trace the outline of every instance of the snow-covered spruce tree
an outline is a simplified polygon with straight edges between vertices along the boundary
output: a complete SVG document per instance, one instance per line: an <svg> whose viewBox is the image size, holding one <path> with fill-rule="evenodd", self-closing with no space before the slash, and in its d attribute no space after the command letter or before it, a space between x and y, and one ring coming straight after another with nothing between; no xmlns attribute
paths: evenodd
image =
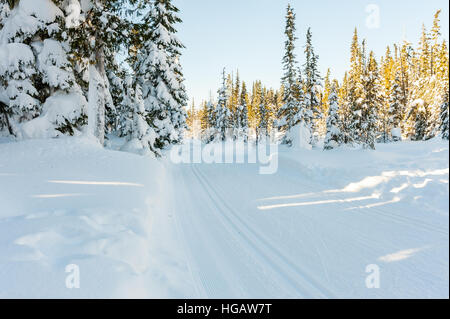
<svg viewBox="0 0 450 319"><path fill-rule="evenodd" d="M3 44L0 48L0 77L2 81L0 84L3 88L0 93L4 97L1 107L3 121L3 125L7 128L9 133L18 137L22 137L19 125L24 122L29 121L38 116L41 110L41 105L38 99L38 92L34 85L33 78L37 73L34 54L28 45L21 43Z"/></svg>
<svg viewBox="0 0 450 319"><path fill-rule="evenodd" d="M230 119L231 115L227 104L228 100L226 81L225 70L224 68L222 79L222 85L218 92L218 98L217 105L215 109L215 115L214 113L215 123L215 127L219 134L222 141L225 141L227 137L227 129L229 129L231 124Z"/></svg>
<svg viewBox="0 0 450 319"><path fill-rule="evenodd" d="M365 54L358 41L358 37L357 30L355 29L351 47L351 64L347 79L348 91L346 97L350 114L349 124L347 128L348 134L346 135L347 139L347 143L360 143L363 135L362 120L363 122L362 111L362 104L364 96L363 77Z"/></svg>
<svg viewBox="0 0 450 319"><path fill-rule="evenodd" d="M132 76L128 75L124 77L123 84L121 103L117 107L116 105L118 117L117 121L116 134L120 137L130 137L132 134L132 130L133 112L135 108L134 104L135 100L135 91L133 88L133 80Z"/></svg>
<svg viewBox="0 0 450 319"><path fill-rule="evenodd" d="M3 27L0 33L0 41L4 46L5 50L9 47L7 55L11 57L16 56L15 60L4 60L8 65L2 69L7 70L8 75L3 76L4 85L8 87L8 99L7 103L10 115L15 114L15 121L8 119L9 124L17 127L13 134L20 137L54 137L61 133L74 134L74 127L82 124L83 109L85 102L81 93L76 84L71 63L67 60L65 42L65 17L63 11L56 5L63 6L62 1L41 0L22 0L20 1L9 1L11 11L8 15L2 14ZM13 47L20 48L22 52L11 52ZM2 3L2 12L6 7L5 3ZM26 66L28 72L23 72ZM26 60L18 61L26 57Z"/></svg>
<svg viewBox="0 0 450 319"><path fill-rule="evenodd" d="M203 101L201 105L202 105L201 109L199 111L200 131L200 139L203 141L205 141L205 134L208 129L210 125L209 121L208 110L207 102L205 101Z"/></svg>
<svg viewBox="0 0 450 319"><path fill-rule="evenodd" d="M441 102L440 113L440 125L439 130L441 134L441 137L446 140L449 140L449 95L448 84L445 92L442 103Z"/></svg>
<svg viewBox="0 0 450 319"><path fill-rule="evenodd" d="M239 75L239 71L237 71L235 80L232 84L231 90L231 94L229 98L229 104L230 102L229 108L231 112L231 118L232 116L231 123L233 128L232 133L233 140L238 139L241 133L241 125L240 121L241 115L241 111L242 109L239 102L241 85Z"/></svg>
<svg viewBox="0 0 450 319"><path fill-rule="evenodd" d="M124 92L126 85L124 82L126 77L127 77L126 72L121 65L119 65L117 61L115 56L106 56L105 64L106 63L107 89L110 95L106 101L105 110L105 133L114 133L120 135L119 128L120 118L121 116L120 111L124 96Z"/></svg>
<svg viewBox="0 0 450 319"><path fill-rule="evenodd" d="M292 145L292 138L290 134L291 129L299 123L302 122L307 126L307 116L305 115L304 94L302 86L301 74L297 74L297 64L295 52L295 42L298 38L294 35L296 30L295 23L295 14L293 9L289 4L287 8L285 34L287 38L285 42L285 53L282 61L283 65L284 74L282 78L282 84L284 88L283 106L279 110L277 127L281 131L286 133L281 143L285 144Z"/></svg>
<svg viewBox="0 0 450 319"><path fill-rule="evenodd" d="M107 72L108 61L111 61L121 45L126 44L130 41L130 24L124 17L124 7L125 0L84 0L81 7L78 1L71 0L71 4L79 4L71 8L70 28L68 30L68 37L71 48L70 57L77 70L77 82L84 82L83 89L88 92L88 124L89 132L97 138L102 146L105 140L106 114L106 109L113 104ZM131 4L137 1L130 0Z"/></svg>
<svg viewBox="0 0 450 319"><path fill-rule="evenodd" d="M381 90L378 67L375 57L373 52L370 52L367 64L365 68L363 80L364 95L361 112L362 110L361 119L362 117L361 133L361 142L364 148L375 149L375 145L377 129L377 112L378 111L382 102L380 94L381 94Z"/></svg>
<svg viewBox="0 0 450 319"><path fill-rule="evenodd" d="M261 94L262 86L261 81L254 81L252 85L252 89L250 103L248 109L248 118L250 131L249 133L256 141L257 137L256 130L257 130L259 122L259 111Z"/></svg>
<svg viewBox="0 0 450 319"><path fill-rule="evenodd" d="M151 150L155 155L161 155L160 150L155 147L155 143L157 135L153 129L148 124L146 118L146 113L144 101L142 97L142 92L138 83L136 86L134 99L132 99L132 109L131 111L132 115L130 133L130 140L124 147L124 149L130 151L146 153ZM130 94L134 93L131 90Z"/></svg>
<svg viewBox="0 0 450 319"><path fill-rule="evenodd" d="M342 142L342 137L340 129L339 112L339 105L337 93L337 83L332 83L331 90L328 99L329 107L326 127L327 131L326 136L324 142L324 150L329 150L337 148Z"/></svg>
<svg viewBox="0 0 450 319"><path fill-rule="evenodd" d="M338 97L339 97L339 105L340 129L342 136L342 143L347 144L351 143L352 139L352 135L351 131L352 121L353 117L351 111L351 107L349 95L349 77L347 72L345 72L343 80L341 85L340 85Z"/></svg>
<svg viewBox="0 0 450 319"><path fill-rule="evenodd" d="M388 126L390 133L389 137L394 141L399 141L401 138L401 123L403 119L404 115L404 105L402 104L403 94L401 87L400 77L398 73L397 73L394 80L389 98L389 103L388 116L389 114L388 122Z"/></svg>
<svg viewBox="0 0 450 319"><path fill-rule="evenodd" d="M326 124L329 105L328 104L329 95L331 90L332 83L331 76L331 70L329 67L325 76L323 80L323 87L319 93L320 106L320 110L321 118L316 121L316 131L318 136L326 136ZM339 87L336 89L339 90Z"/></svg>
<svg viewBox="0 0 450 319"><path fill-rule="evenodd" d="M321 85L321 80L320 74L318 70L318 56L314 53L314 49L312 43L312 36L311 29L308 27L306 39L305 53L306 61L304 65L304 83L305 105L310 114L306 120L310 127L311 131L311 139L313 138L313 134L316 130L316 121L320 120L321 115L320 111L321 105L318 96L318 89ZM311 140L311 144L313 141Z"/></svg>
<svg viewBox="0 0 450 319"><path fill-rule="evenodd" d="M32 122L25 124L23 128L25 133L29 130L34 131L33 126L39 122L46 122L60 133L74 135L76 130L80 128L85 122L85 116L87 102L80 87L76 82L71 62L67 58L66 50L64 48L65 44L57 40L51 39L45 39L40 46L35 45L35 51L37 54L37 62L40 85L40 91L45 93L45 100L42 109L42 113L40 117ZM55 136L51 129L48 132L49 136ZM31 132L30 136L34 133Z"/></svg>
<svg viewBox="0 0 450 319"><path fill-rule="evenodd" d="M214 103L213 103L211 98L206 104L206 108L205 121L207 125L202 133L203 137L201 138L207 143L214 141L217 132L216 125L216 112Z"/></svg>
<svg viewBox="0 0 450 319"><path fill-rule="evenodd" d="M427 104L424 100L420 99L416 99L412 103L408 117L410 119L412 119L414 132L411 138L416 141L422 141L427 139L427 129L429 126L429 108Z"/></svg>
<svg viewBox="0 0 450 319"><path fill-rule="evenodd" d="M259 120L258 127L257 131L259 136L257 140L263 140L267 137L268 133L269 125L269 114L267 97L266 90L265 88L262 88L261 91L260 103L259 108Z"/></svg>
<svg viewBox="0 0 450 319"><path fill-rule="evenodd" d="M391 141L391 133L392 127L390 121L390 98L392 91L394 83L395 72L394 67L394 60L391 54L391 50L389 46L387 46L385 56L382 56L380 62L380 80L382 92L381 94L382 98L382 102L379 106L378 113L378 120L377 122L379 135L378 140L385 143Z"/></svg>
<svg viewBox="0 0 450 319"><path fill-rule="evenodd" d="M144 18L139 30L142 42L138 50L135 68L136 74L136 81L142 88L145 105L147 121L157 134L155 148L162 149L172 144L180 143L183 137L183 133L186 128L186 119L187 115L184 109L187 103L187 94L183 83L184 79L180 63L181 49L185 47L176 36L175 24L182 21L177 15L178 9L168 0L155 0L150 11Z"/></svg>
<svg viewBox="0 0 450 319"><path fill-rule="evenodd" d="M247 83L243 82L240 97L239 110L240 108L239 115L240 115L239 119L241 131L241 136L243 137L243 141L246 142L248 141L248 132L249 128L248 113L248 105L249 103L247 89L246 84Z"/></svg>

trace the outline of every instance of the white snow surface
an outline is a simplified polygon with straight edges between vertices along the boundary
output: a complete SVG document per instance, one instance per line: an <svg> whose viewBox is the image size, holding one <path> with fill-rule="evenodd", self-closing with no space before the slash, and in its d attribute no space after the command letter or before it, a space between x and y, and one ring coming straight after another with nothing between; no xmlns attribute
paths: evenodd
<svg viewBox="0 0 450 319"><path fill-rule="evenodd" d="M61 91L59 91L47 99L43 105L43 110L42 115L30 121L26 122L21 125L22 138L33 139L41 139L57 137L63 135L63 134L56 129L64 124L66 120L73 121L80 117L87 109L87 102L81 92L66 93Z"/></svg>
<svg viewBox="0 0 450 319"><path fill-rule="evenodd" d="M19 3L19 9L24 11L26 13L31 16L31 15L35 16L41 20L49 23L55 21L57 16L63 16L63 14L59 8L50 0L21 0Z"/></svg>
<svg viewBox="0 0 450 319"><path fill-rule="evenodd" d="M303 122L302 122L291 128L290 132L288 134L290 135L288 135L292 143L292 148L295 149L302 149L311 150L312 148L311 143L310 145L311 138L311 134L310 132Z"/></svg>
<svg viewBox="0 0 450 319"><path fill-rule="evenodd" d="M22 63L25 64L34 62L34 57L33 53L31 49L28 45L20 43L8 43L10 44L0 45L0 73L12 72L13 71L19 69L19 65Z"/></svg>
<svg viewBox="0 0 450 319"><path fill-rule="evenodd" d="M0 141L0 298L25 297L51 297L70 298L89 297L246 298L449 298L449 162L449 143L436 139L425 142L406 142L377 145L377 151L342 149L330 151L279 148L279 169L274 175L259 175L257 164L173 164L167 158L157 159L104 149L87 138L63 138L51 140ZM65 266L76 263L80 270L80 289L65 288ZM366 266L374 264L380 268L380 289L366 288Z"/></svg>

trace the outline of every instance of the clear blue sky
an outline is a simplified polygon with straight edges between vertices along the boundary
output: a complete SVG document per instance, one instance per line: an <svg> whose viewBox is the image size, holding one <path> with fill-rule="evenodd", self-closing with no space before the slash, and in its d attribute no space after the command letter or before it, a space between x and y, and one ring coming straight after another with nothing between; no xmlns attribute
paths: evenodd
<svg viewBox="0 0 450 319"><path fill-rule="evenodd" d="M259 79L268 86L278 88L282 74L281 61L283 55L285 14L287 4L291 3L297 15L297 50L298 60L303 63L303 48L307 26L312 28L314 46L319 57L319 65L324 76L327 68L331 68L333 77L341 79L349 63L349 49L354 28L358 27L360 38L367 38L368 49L374 50L378 57L384 54L387 45L400 42L404 38L416 44L420 35L422 22L429 29L432 24L434 12L442 8L441 21L443 37L448 41L449 35L449 6L446 0L393 0L366 1L360 0L318 0L314 1L290 0L175 0L174 4L179 8L183 24L178 25L179 37L186 46L182 59L188 93L190 98L195 98L196 104L209 97L210 89L215 97L220 81L220 72L224 66L229 71L238 69L242 79L248 82ZM370 4L377 4L380 10L379 28L368 28L366 22L368 15L365 8Z"/></svg>

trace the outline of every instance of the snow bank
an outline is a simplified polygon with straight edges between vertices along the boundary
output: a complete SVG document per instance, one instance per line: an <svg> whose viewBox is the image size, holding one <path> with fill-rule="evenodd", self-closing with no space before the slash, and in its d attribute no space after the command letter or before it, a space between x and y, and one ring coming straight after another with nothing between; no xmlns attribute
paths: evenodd
<svg viewBox="0 0 450 319"><path fill-rule="evenodd" d="M312 148L311 143L310 145L311 138L311 134L309 130L305 127L304 123L299 123L299 124L291 128L290 132L289 133L289 138L292 142L292 148L295 149L302 149L311 150Z"/></svg>
<svg viewBox="0 0 450 319"><path fill-rule="evenodd" d="M30 140L14 143L0 143L0 298L65 298L176 297L180 298L186 296L193 283L187 283L189 277L187 268L181 259L182 253L177 245L178 239L171 231L175 222L165 204L169 202L165 165L155 160L131 154L104 150L93 140L82 138L61 138L50 140ZM80 289L66 289L66 265L77 264L80 272Z"/></svg>

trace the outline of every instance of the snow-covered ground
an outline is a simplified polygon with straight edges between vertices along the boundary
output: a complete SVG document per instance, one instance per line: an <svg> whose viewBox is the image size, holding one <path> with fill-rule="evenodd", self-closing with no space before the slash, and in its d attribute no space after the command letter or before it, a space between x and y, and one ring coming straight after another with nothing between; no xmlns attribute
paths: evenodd
<svg viewBox="0 0 450 319"><path fill-rule="evenodd" d="M160 160L104 149L84 137L16 142L0 141L0 297L50 297L73 298L81 297L264 298L382 298L449 297L449 162L449 143L438 140L377 145L377 151L342 149L334 151L279 149L278 171L272 175L259 175L258 164L174 164L167 158ZM80 289L66 289L66 266L70 264L78 265L80 272ZM380 288L366 288L367 265L375 265L379 270Z"/></svg>
<svg viewBox="0 0 450 319"><path fill-rule="evenodd" d="M30 141L0 144L0 297L60 297L64 298L89 297L180 297L191 285L186 279L187 270L183 260L176 259L183 254L175 250L179 244L173 218L169 215L165 204L168 194L166 170L158 161L132 154L105 150L88 139L63 138L51 140ZM69 264L78 264L80 273L80 289L66 289L66 268Z"/></svg>

